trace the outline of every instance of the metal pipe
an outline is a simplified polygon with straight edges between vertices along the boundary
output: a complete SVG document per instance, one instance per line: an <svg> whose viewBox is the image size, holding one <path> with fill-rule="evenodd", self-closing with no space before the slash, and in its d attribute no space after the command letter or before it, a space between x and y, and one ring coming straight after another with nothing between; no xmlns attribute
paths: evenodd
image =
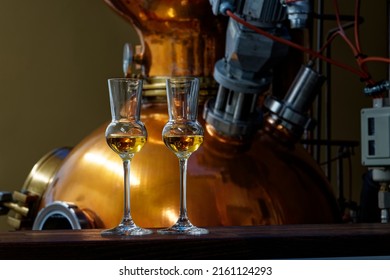
<svg viewBox="0 0 390 280"><path fill-rule="evenodd" d="M317 46L318 50L323 44L323 32L324 28L323 19L321 16L324 12L324 1L322 0L318 0L317 9L317 11L320 16L317 23ZM319 141L320 140L322 136L321 132L322 122L322 99L320 94L317 98L316 107L316 114L317 114L316 118L317 122L316 137ZM315 146L314 154L314 158L319 164L321 160L321 149L320 145ZM321 60L319 60L317 64L317 72L318 74L322 74L322 67L323 65Z"/></svg>

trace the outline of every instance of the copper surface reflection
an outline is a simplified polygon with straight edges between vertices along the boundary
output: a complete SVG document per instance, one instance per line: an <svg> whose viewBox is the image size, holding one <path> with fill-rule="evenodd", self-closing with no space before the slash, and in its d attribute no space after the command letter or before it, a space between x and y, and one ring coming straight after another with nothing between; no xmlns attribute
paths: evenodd
<svg viewBox="0 0 390 280"><path fill-rule="evenodd" d="M223 56L226 18L222 20L212 14L209 1L158 0L154 1L130 0L104 0L112 9L133 25L140 37L141 47L132 62L142 67L142 75L145 79L144 88L144 105L140 117L148 131L148 141L132 161L131 176L137 186L131 189L131 205L133 220L141 227L158 228L170 226L176 220L179 209L179 181L178 162L176 156L167 149L161 139L161 132L168 119L165 92L164 76L192 75L202 78L200 98L202 104L212 95L216 88L212 75L215 62ZM204 144L189 158L187 184L188 206L191 221L198 226L232 226L303 223L331 223L339 220L340 215L334 195L321 169L300 145L285 146L260 130L251 143L244 143L238 139L225 138L204 122L205 131ZM106 122L80 142L64 160L42 196L40 209L57 200L75 203L80 209L93 213L101 223L101 227L114 227L121 218L123 209L123 178L121 160L106 144L104 134ZM204 108L199 108L200 115Z"/></svg>
<svg viewBox="0 0 390 280"><path fill-rule="evenodd" d="M304 223L328 223L337 220L338 214L332 193L321 171L303 149L298 146L293 149L278 145L265 134L260 133L248 152L235 152L234 144L221 143L206 131L204 144L188 161L188 205L191 220L199 226L214 226ZM50 186L43 197L41 207L56 200L73 202L81 209L90 209L99 217L105 227L112 227L120 220L122 211L123 189L122 182L123 178L121 162L106 145L104 135L105 123L73 149L60 168L55 177L55 185ZM179 179L177 158L165 147L161 139L161 131L168 118L166 112L167 108L166 104L149 104L143 108L142 119L148 129L149 137L141 152L135 155L132 166L132 175L140 184L132 189L131 203L133 219L141 226L154 228L170 226L177 216L179 205Z"/></svg>
<svg viewBox="0 0 390 280"><path fill-rule="evenodd" d="M176 0L157 0L153 1L139 0L104 0L112 9L126 20L131 23L140 36L141 50L135 55L134 62L142 66L144 75L148 77L170 75L212 76L215 61L223 57L227 17L217 17L212 14L209 1L201 0L188 1Z"/></svg>

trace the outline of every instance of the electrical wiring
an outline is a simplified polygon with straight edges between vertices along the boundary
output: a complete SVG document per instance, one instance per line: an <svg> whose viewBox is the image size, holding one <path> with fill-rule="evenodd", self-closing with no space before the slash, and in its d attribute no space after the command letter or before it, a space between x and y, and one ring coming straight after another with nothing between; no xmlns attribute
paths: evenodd
<svg viewBox="0 0 390 280"><path fill-rule="evenodd" d="M354 19L353 23L349 23L344 26L341 22L338 0L333 0L333 4L335 12L337 27L330 35L324 45L322 46L318 52L285 39L276 36L262 29L252 25L241 18L235 15L232 11L228 10L226 12L227 15L248 28L275 41L289 46L293 48L297 49L310 55L310 59L317 58L350 72L359 76L362 82L365 82L368 87L372 87L377 84L370 74L367 65L368 62L381 62L390 64L390 59L383 57L375 57L367 56L362 53L359 35L359 24L360 4L361 0L355 0L354 15ZM355 58L358 68L356 68L338 61L322 54L326 50L336 37L340 37L348 46L351 50ZM349 39L345 32L344 27L352 24L354 27L354 43ZM285 0L284 3L287 4L302 1L300 0ZM375 94L371 96L375 98L379 96Z"/></svg>
<svg viewBox="0 0 390 280"><path fill-rule="evenodd" d="M275 41L289 46L309 54L314 57L324 60L326 62L348 71L357 75L363 80L366 80L370 78L368 74L357 69L327 57L318 52L311 49L306 48L300 45L285 39L276 36L257 27L252 25L241 18L237 16L231 11L227 9L226 14L233 19L238 22L250 29Z"/></svg>
<svg viewBox="0 0 390 280"><path fill-rule="evenodd" d="M338 7L338 2L337 0L333 0L333 5L334 5L336 21L338 29L339 30L338 33L341 37L348 45L351 49L355 57L358 53L358 52L355 47L346 35L342 23L341 25L339 6ZM356 22L355 23L356 25Z"/></svg>
<svg viewBox="0 0 390 280"><path fill-rule="evenodd" d="M357 50L360 54L361 50L359 36L359 26L358 20L360 12L360 0L356 0L355 3L355 15L354 13L355 19L354 31L355 45Z"/></svg>
<svg viewBox="0 0 390 280"><path fill-rule="evenodd" d="M345 36L345 29L352 27L354 28L356 46L353 46L351 42L347 39L349 41L348 45L350 46L353 51L355 56L359 53L360 53L360 42L359 42L357 26L359 26L359 16L358 9L356 10L355 8L355 12L354 19L355 20L342 24L341 23L340 17L337 5L336 8L336 14L335 16L338 21L338 26L335 28L329 30L328 33L327 40L320 49L318 53L323 53L333 41L336 37L343 35ZM357 5L359 2L359 0L357 0Z"/></svg>
<svg viewBox="0 0 390 280"><path fill-rule="evenodd" d="M361 53L359 37L358 32L358 27L359 23L358 23L360 4L360 0L355 0L354 26L355 45L351 42L345 33L344 29L341 23L340 17L340 13L338 4L338 0L333 0L333 4L335 12L337 26L339 30L338 33L344 41L349 46L355 57L357 63L361 71L365 73L368 77L372 77L371 76L365 63L362 63L362 59L366 56ZM375 80L368 78L365 82L369 85L375 84Z"/></svg>
<svg viewBox="0 0 390 280"><path fill-rule="evenodd" d="M389 58L379 57L366 57L361 60L363 65L364 64L367 62L374 61L378 62L382 62L390 64L390 60Z"/></svg>
<svg viewBox="0 0 390 280"><path fill-rule="evenodd" d="M334 39L340 35L338 29L334 29L336 30L331 30L329 33L327 40L323 45L318 52L321 53L323 53L325 49L327 49L329 45L333 42ZM350 23L348 24L352 24L354 23ZM345 24L344 26L346 26Z"/></svg>

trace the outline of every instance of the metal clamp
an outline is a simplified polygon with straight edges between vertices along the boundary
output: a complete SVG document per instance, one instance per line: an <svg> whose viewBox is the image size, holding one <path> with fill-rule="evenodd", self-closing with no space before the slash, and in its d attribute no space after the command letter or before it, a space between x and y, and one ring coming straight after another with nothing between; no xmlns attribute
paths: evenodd
<svg viewBox="0 0 390 280"><path fill-rule="evenodd" d="M83 211L73 204L59 201L57 201L50 204L46 207L40 210L34 222L32 229L35 230L63 229L70 229L74 230L87 229L94 228L95 223L91 216L87 214Z"/></svg>

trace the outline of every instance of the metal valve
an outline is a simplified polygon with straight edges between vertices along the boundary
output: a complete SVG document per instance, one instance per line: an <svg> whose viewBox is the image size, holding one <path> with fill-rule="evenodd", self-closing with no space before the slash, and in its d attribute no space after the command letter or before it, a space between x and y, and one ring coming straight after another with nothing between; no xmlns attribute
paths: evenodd
<svg viewBox="0 0 390 280"><path fill-rule="evenodd" d="M12 200L4 203L4 205L10 210L8 213L8 224L14 228L17 229L23 228L30 227L34 218L31 213L31 209L34 209L37 202L39 198L39 195L29 191L20 192L15 190L12 194Z"/></svg>
<svg viewBox="0 0 390 280"><path fill-rule="evenodd" d="M378 193L378 206L381 210L381 222L384 223L388 223L389 221L390 200L390 189L388 184L386 183L381 183L381 185L380 189Z"/></svg>

